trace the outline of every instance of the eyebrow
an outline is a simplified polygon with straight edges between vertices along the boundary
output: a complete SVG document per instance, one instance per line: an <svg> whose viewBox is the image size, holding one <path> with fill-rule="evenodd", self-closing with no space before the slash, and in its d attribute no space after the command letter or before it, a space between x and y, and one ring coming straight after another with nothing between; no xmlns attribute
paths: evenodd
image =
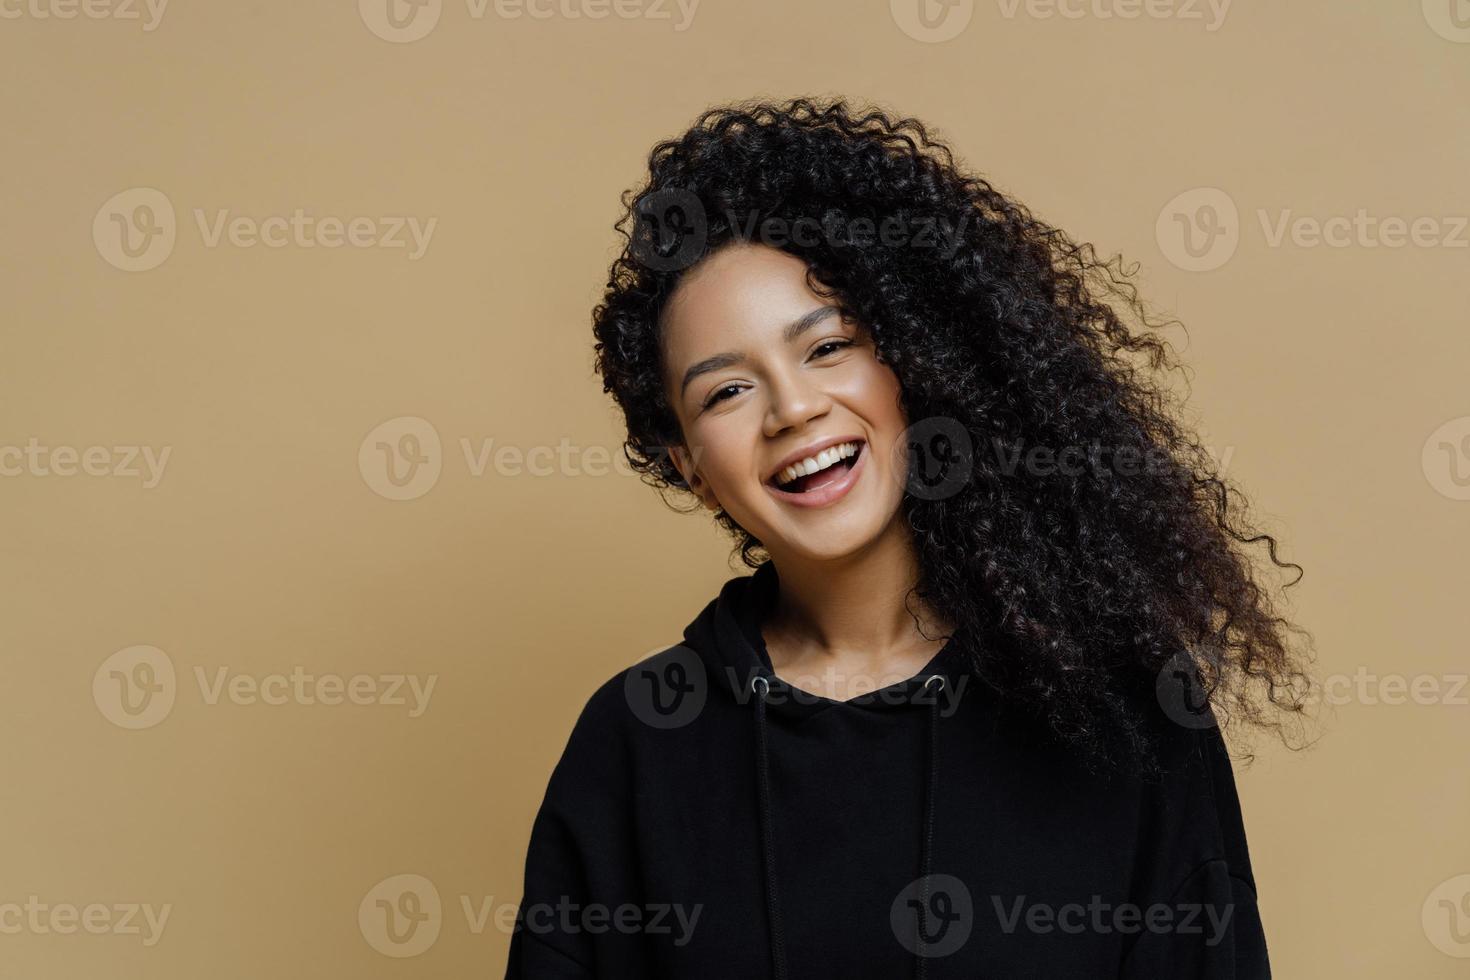
<svg viewBox="0 0 1470 980"><path fill-rule="evenodd" d="M690 366L684 374L680 389L681 397L693 380L700 375L725 368L743 362L745 358L744 354L736 352L724 352L704 359ZM790 343L831 316L840 312L839 307L828 305L812 310L786 326L781 337L785 343Z"/></svg>

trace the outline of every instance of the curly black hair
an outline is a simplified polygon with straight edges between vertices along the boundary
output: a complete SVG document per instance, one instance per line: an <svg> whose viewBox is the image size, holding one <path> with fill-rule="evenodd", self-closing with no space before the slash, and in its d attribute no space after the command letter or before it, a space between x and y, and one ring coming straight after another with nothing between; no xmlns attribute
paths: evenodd
<svg viewBox="0 0 1470 980"><path fill-rule="evenodd" d="M1305 709L1307 651L1297 651L1287 635L1311 636L1278 615L1245 546L1262 545L1276 569L1301 567L1277 560L1277 541L1247 523L1245 497L1176 415L1181 402L1162 381L1162 372L1178 368L1156 323L1118 255L1107 262L955 162L953 152L920 121L874 109L802 98L710 108L682 135L652 148L647 183L624 193L616 229L626 241L594 313L595 367L626 418L625 456L658 489L688 490L666 449L683 441L665 389L659 342L661 311L686 270L725 245L758 237L805 261L808 283L866 330L901 382L914 464L903 506L922 570L914 591L960 626L972 671L1011 704L1027 706L1063 744L1078 746L1091 766L1152 769L1157 741L1145 702L1183 665L1211 724L1240 720L1286 735ZM759 542L722 510L716 514L752 569L770 558Z"/></svg>

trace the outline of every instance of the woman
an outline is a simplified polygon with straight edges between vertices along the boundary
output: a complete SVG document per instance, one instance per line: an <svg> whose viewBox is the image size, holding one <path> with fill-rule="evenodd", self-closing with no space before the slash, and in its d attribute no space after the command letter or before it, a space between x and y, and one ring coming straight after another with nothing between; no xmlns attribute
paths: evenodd
<svg viewBox="0 0 1470 980"><path fill-rule="evenodd" d="M1172 403L1148 373L1170 363L1125 275L956 164L918 121L798 100L712 109L681 137L653 149L647 186L625 198L627 244L594 317L598 369L626 417L628 457L653 484L689 493L733 536L754 575L733 577L687 627L681 643L612 677L587 703L553 775L531 835L520 914L507 977L992 977L1267 978L1267 949L1232 771L1216 721L1276 728L1301 709L1299 662L1243 547L1263 542L1277 567L1274 539L1251 531L1204 447L1172 419Z"/></svg>

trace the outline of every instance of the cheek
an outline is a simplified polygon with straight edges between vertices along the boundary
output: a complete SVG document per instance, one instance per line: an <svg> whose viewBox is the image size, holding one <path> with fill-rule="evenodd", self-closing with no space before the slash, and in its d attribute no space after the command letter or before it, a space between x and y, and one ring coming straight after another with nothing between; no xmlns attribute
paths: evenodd
<svg viewBox="0 0 1470 980"><path fill-rule="evenodd" d="M736 412L723 415L708 416L692 423L687 430L695 457L694 461L697 468L718 492L729 493L746 479L754 466L753 444L754 440L749 423L744 422L741 417L744 413Z"/></svg>
<svg viewBox="0 0 1470 980"><path fill-rule="evenodd" d="M864 415L872 425L883 430L901 431L907 424L902 403L902 385L892 369L871 358L862 367L854 381L854 397Z"/></svg>

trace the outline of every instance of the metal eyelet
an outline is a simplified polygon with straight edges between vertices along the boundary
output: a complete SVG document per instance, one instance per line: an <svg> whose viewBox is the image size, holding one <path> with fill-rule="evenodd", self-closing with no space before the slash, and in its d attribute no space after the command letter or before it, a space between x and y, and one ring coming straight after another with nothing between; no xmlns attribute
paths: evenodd
<svg viewBox="0 0 1470 980"><path fill-rule="evenodd" d="M946 681L944 676L935 674L937 675L931 675L925 680L924 685L925 690L932 688L936 693L944 691Z"/></svg>
<svg viewBox="0 0 1470 980"><path fill-rule="evenodd" d="M751 682L751 692L761 699L765 699L769 692L770 686L769 680L763 676L755 676Z"/></svg>

